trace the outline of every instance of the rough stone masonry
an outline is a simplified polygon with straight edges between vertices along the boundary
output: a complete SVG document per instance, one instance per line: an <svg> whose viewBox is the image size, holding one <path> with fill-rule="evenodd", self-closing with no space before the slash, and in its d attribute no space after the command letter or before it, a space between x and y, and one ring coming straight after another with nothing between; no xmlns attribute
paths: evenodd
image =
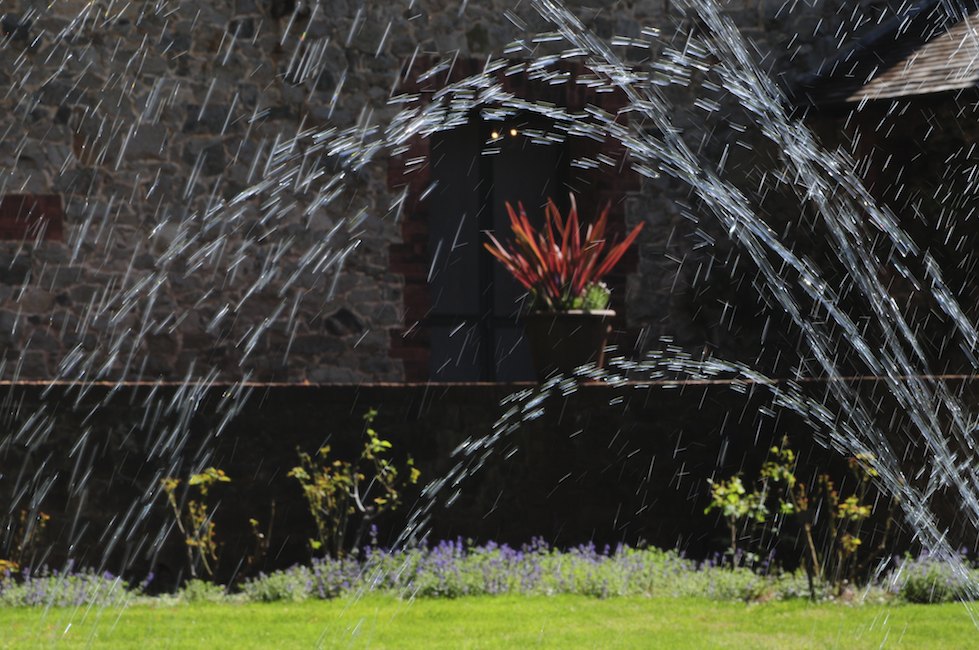
<svg viewBox="0 0 979 650"><path fill-rule="evenodd" d="M32 233L0 243L0 339L5 351L1 376L8 379L181 379L188 375L314 383L404 380L405 363L391 354L392 340L413 325L405 322L404 275L392 270L387 251L404 237L384 170L389 151L359 172L346 174L342 195L324 207L309 207L343 163L322 152L306 153L296 134L356 125L385 125L399 107L388 103L407 62L419 56L479 59L502 55L508 44L548 28L529 6L493 0L400 2L249 0L123 2L4 0L0 55L0 195L57 196L63 209L63 234L44 237ZM712 225L699 223L687 189L665 176L624 197L627 221L647 220L638 263L624 296L631 328L645 336L636 349L669 335L689 349L714 348L737 354L747 346L719 312L723 302L740 299L723 284L705 295L696 282L712 259L727 260L726 283L734 261ZM755 45L757 58L786 87L828 55L882 3L731 1L723 6ZM581 3L567 3L598 36L638 38L644 25L661 32L652 50L628 51L640 68L669 48L683 47L697 32L697 20L674 0ZM674 122L715 161L730 142L762 140L756 129L739 124L736 105L706 119L696 104L710 73L664 89L678 108ZM352 223L360 247L325 270L303 258L338 226ZM232 199L271 173L277 161L325 174L307 184L279 184L231 206ZM741 148L726 163L736 179L748 150ZM297 206L268 218L277 202ZM839 10L859 4L861 13Z"/></svg>

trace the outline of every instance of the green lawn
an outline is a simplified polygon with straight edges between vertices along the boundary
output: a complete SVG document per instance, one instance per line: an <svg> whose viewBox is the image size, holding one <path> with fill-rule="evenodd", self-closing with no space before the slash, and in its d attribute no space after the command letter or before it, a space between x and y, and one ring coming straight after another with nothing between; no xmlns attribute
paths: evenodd
<svg viewBox="0 0 979 650"><path fill-rule="evenodd" d="M438 599L407 602L377 595L360 600L312 601L296 604L249 604L139 605L124 609L0 609L0 648L68 647L125 648L283 648L306 647L355 648L525 648L753 648L979 648L979 632L964 605L810 605L805 602L756 604L724 603L691 599L616 598L604 600L575 596L537 597L473 597L454 600Z"/></svg>

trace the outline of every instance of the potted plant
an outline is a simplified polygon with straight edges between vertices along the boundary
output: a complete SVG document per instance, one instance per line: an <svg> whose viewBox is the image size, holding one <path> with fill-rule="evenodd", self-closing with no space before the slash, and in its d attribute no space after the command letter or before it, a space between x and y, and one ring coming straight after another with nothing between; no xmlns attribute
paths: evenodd
<svg viewBox="0 0 979 650"><path fill-rule="evenodd" d="M597 220L583 231L578 217L575 198L572 193L570 211L565 219L551 199L546 202L544 227L538 230L532 226L521 203L515 211L509 202L505 204L510 218L513 240L504 245L491 233L485 247L530 294L529 309L525 319L525 330L538 374L542 379L557 371L566 373L583 364L593 362L599 367L603 364L605 346L615 312L609 308L610 291L601 279L611 270L638 236L643 224L638 224L620 243L610 245L605 236L609 206L604 209Z"/></svg>

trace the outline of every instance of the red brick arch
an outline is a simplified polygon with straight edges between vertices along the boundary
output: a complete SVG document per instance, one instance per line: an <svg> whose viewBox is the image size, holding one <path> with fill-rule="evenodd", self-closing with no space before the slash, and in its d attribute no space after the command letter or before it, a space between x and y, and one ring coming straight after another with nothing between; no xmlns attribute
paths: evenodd
<svg viewBox="0 0 979 650"><path fill-rule="evenodd" d="M57 194L6 194L0 200L0 241L23 241L38 238L44 241L63 241L62 204L61 196Z"/></svg>

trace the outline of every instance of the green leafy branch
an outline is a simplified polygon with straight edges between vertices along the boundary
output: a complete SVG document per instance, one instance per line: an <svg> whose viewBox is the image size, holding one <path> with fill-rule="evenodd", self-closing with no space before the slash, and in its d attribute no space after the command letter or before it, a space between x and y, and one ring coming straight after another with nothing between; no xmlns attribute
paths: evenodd
<svg viewBox="0 0 979 650"><path fill-rule="evenodd" d="M287 474L299 482L316 526L317 538L310 540L310 546L314 553L324 553L334 557L343 555L347 546L347 535L352 519L358 519L358 526L351 545L356 550L370 524L379 516L398 507L401 502L401 491L407 484L416 484L420 474L410 457L406 463L406 475L387 457L393 444L381 438L372 426L377 414L376 409L371 409L364 415L366 439L359 457L353 461L331 458L332 448L328 446L321 447L314 455L298 451L300 463Z"/></svg>
<svg viewBox="0 0 979 650"><path fill-rule="evenodd" d="M197 493L196 497L188 498L182 504L178 498L178 491L182 480L172 477L165 477L160 481L175 519L175 523L183 538L192 578L197 578L197 569L199 565L209 577L213 577L215 567L217 563L219 546L216 539L216 527L212 519L206 499L212 486L221 483L227 483L232 480L220 469L209 467L200 473L191 475L187 481L187 491L193 490Z"/></svg>

